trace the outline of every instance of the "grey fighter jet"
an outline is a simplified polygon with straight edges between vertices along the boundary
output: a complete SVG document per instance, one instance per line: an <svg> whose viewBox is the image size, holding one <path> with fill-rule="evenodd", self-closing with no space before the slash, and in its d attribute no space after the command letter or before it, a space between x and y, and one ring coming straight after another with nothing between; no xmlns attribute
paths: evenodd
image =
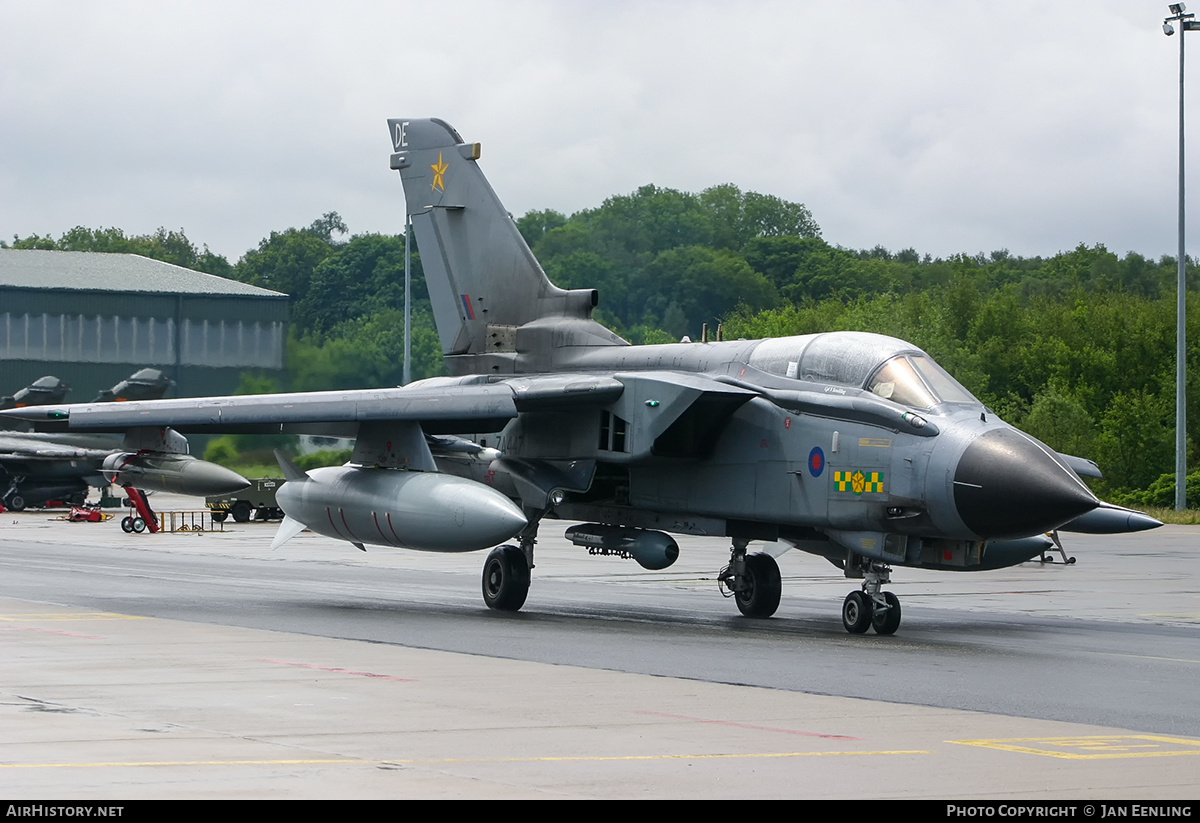
<svg viewBox="0 0 1200 823"><path fill-rule="evenodd" d="M6 508L16 511L55 500L83 503L89 486L104 488L112 482L153 490L185 491L194 494L217 494L237 491L249 483L228 469L187 456L188 444L182 436L157 430L136 432L123 439L109 435L65 433L53 434L0 430L0 499ZM105 402L129 398L160 399L173 382L157 369L145 368L99 394L95 402ZM61 403L69 387L56 378L42 378L13 396L14 406L27 408Z"/></svg>
<svg viewBox="0 0 1200 823"><path fill-rule="evenodd" d="M62 403L70 389L69 385L57 377L47 375L40 378L11 396L0 397L0 410L19 407L57 403Z"/></svg>
<svg viewBox="0 0 1200 823"><path fill-rule="evenodd" d="M115 385L110 389L102 390L92 402L121 402L156 399L162 398L175 383L159 369L143 368Z"/></svg>
<svg viewBox="0 0 1200 823"><path fill-rule="evenodd" d="M746 617L767 618L777 610L783 585L773 553L749 549L757 541L819 555L860 583L842 603L846 630L892 634L900 624L900 602L885 586L893 566L969 571L996 569L1026 561L1050 546L1047 531L1130 531L1159 524L1145 515L1101 503L1078 476L1096 471L1088 461L1063 456L999 419L923 352L905 341L876 334L839 332L766 340L632 346L591 318L599 297L594 290L564 290L550 283L479 168L480 149L440 119L390 119L391 167L400 174L450 375L394 389L74 406L0 412L72 431L110 431L132 426L172 426L181 431L306 433L357 438L350 464L304 472L280 457L287 479L276 499L287 515L275 540L278 545L304 528L354 543L448 552L493 548L483 564L482 591L488 607L518 610L527 599L537 530L546 518L582 521L567 531L568 538L591 553L629 558L652 570L669 566L680 552L672 533L729 537L730 559L718 583Z"/></svg>

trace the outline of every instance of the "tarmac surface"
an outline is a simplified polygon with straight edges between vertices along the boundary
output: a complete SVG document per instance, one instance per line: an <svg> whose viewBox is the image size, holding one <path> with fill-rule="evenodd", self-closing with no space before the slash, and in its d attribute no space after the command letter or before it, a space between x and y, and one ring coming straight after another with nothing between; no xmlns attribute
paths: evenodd
<svg viewBox="0 0 1200 823"><path fill-rule="evenodd" d="M488 612L478 593L483 554L437 555L372 548L367 552L307 532L272 553L273 525L226 523L224 532L126 535L115 520L94 524L56 522L53 512L0 513L0 798L115 799L160 798L869 798L1033 800L1189 800L1200 796L1200 630L1200 527L1169 527L1136 535L1066 538L1076 565L1030 563L997 572L965 574L894 570L892 586L905 608L896 637L848 636L840 625L840 602L854 586L823 560L792 551L780 558L785 596L775 619L748 621L718 595L714 577L729 555L724 540L685 538L675 567L647 573L631 561L590 557L561 538L562 525L544 524L529 601L518 615ZM195 508L195 501L157 495L158 510Z"/></svg>

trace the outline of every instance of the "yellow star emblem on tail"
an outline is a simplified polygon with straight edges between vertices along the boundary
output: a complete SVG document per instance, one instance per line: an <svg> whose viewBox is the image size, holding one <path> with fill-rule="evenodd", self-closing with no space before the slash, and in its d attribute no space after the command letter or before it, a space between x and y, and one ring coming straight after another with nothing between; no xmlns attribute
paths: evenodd
<svg viewBox="0 0 1200 823"><path fill-rule="evenodd" d="M444 183L444 177L445 173L448 169L448 164L445 164L441 152L439 152L439 160L437 164L430 166L434 173L434 179L431 187L431 191L440 191L445 192Z"/></svg>

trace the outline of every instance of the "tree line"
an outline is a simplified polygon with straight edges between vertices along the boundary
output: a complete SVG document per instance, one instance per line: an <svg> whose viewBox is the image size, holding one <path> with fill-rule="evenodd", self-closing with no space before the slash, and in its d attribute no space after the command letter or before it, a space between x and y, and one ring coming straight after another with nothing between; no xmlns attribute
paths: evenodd
<svg viewBox="0 0 1200 823"><path fill-rule="evenodd" d="M649 185L569 216L551 210L531 211L515 222L554 283L566 288L597 288L601 296L596 318L633 343L672 342L723 323L726 339L780 336L832 330L869 330L909 340L932 355L997 414L1061 451L1098 460L1106 476L1097 491L1132 505L1169 505L1173 499L1176 260L1166 255L1155 261L1131 251L1120 257L1100 245L1080 246L1049 257L1018 257L1005 250L937 259L911 250L852 250L829 244L806 206L722 184L694 194ZM73 229L58 237L15 237L9 247L134 253L287 293L291 309L287 371L281 385L247 374L247 391L336 389L396 385L402 380L404 236L351 233L338 214L331 211L304 227L274 231L234 263L191 242L181 230L129 237L117 229ZM439 344L416 248L413 255L413 378L443 373ZM1189 450L1200 424L1196 400L1197 345L1188 346ZM1188 340L1200 340L1196 309L1188 314ZM1189 289L1197 275L1189 262Z"/></svg>

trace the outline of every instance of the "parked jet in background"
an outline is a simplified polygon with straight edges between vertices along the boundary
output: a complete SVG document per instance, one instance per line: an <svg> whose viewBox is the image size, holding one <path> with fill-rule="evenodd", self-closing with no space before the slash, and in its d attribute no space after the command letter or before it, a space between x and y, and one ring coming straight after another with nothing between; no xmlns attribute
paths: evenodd
<svg viewBox="0 0 1200 823"><path fill-rule="evenodd" d="M47 434L0 430L0 499L6 508L16 511L55 500L83 503L89 486L106 487L116 476L141 488L163 490L193 489L192 494L213 494L235 491L245 486L244 478L223 468L187 456L187 441L179 435L169 436L155 430L126 440L102 434ZM173 383L160 370L145 368L100 394L97 400L159 399ZM68 387L56 378L43 378L14 395L24 407L60 402ZM143 448L164 452L161 457L138 454ZM57 392L58 400L49 398Z"/></svg>
<svg viewBox="0 0 1200 823"><path fill-rule="evenodd" d="M275 541L280 544L305 527L353 543L453 552L478 550L515 537L518 543L491 550L483 566L482 591L488 607L514 611L526 602L538 526L548 517L585 521L566 536L592 553L632 558L649 569L667 568L679 554L672 533L726 536L731 542L730 562L719 574L719 584L747 617L768 617L777 610L783 583L772 553L747 551L754 540L798 548L828 560L861 585L843 601L842 621L849 632L894 633L900 623L900 602L886 585L893 565L974 572L1014 565L1041 554L1048 530L1128 531L1160 525L1149 516L1100 503L1076 473L1095 469L1085 460L1064 457L997 418L925 353L905 341L870 333L836 332L767 340L632 346L591 318L599 297L593 289L562 290L550 283L477 165L480 150L439 119L389 120L393 168L400 173L450 376L428 379L397 389L181 400L0 412L69 431L120 431L132 426L171 426L183 431L297 433L357 437L350 465L304 472L280 458L288 479L276 499L287 515Z"/></svg>
<svg viewBox="0 0 1200 823"><path fill-rule="evenodd" d="M144 368L118 383L110 389L103 390L93 399L93 403L114 401L118 402L157 399L162 398L174 384L172 380L160 370L152 368Z"/></svg>
<svg viewBox="0 0 1200 823"><path fill-rule="evenodd" d="M91 403L102 402L161 399L174 382L160 370L152 368L143 368L119 382L111 388L100 391ZM12 396L0 396L0 410L11 408L63 403L71 387L59 378L45 375Z"/></svg>
<svg viewBox="0 0 1200 823"><path fill-rule="evenodd" d="M0 397L0 410L19 407L62 403L70 389L69 385L58 378L53 376L44 376L12 395Z"/></svg>

